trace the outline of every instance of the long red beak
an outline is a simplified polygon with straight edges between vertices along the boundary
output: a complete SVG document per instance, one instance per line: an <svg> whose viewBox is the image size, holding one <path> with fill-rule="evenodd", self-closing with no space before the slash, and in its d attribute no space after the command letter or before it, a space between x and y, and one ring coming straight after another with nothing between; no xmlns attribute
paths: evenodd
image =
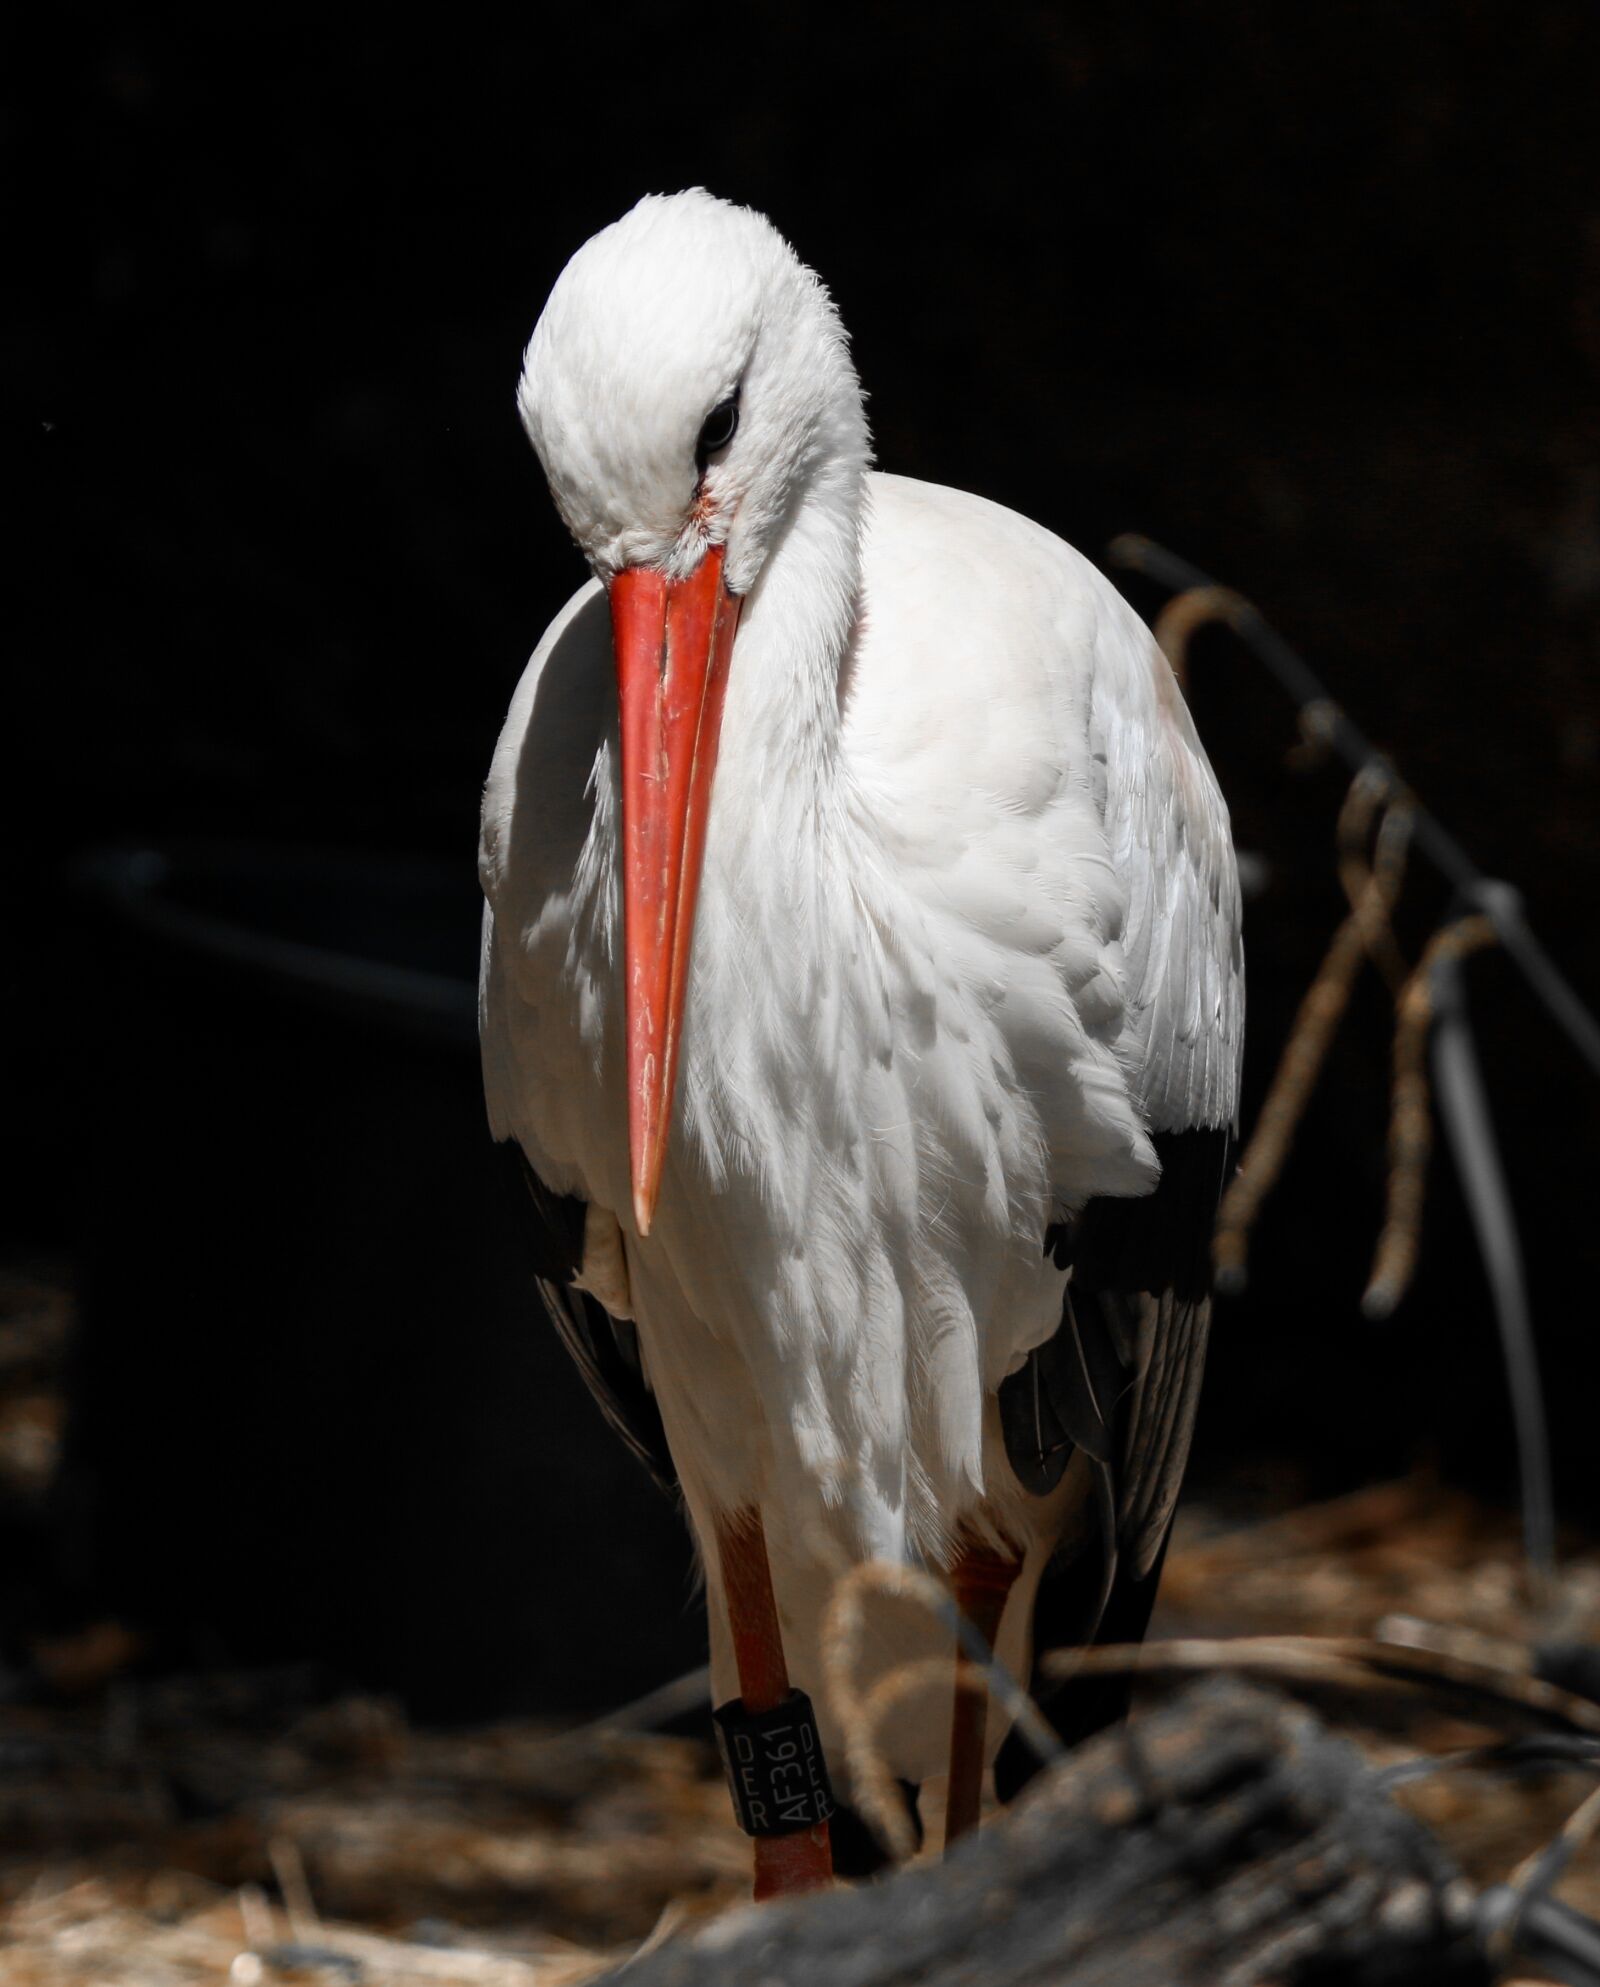
<svg viewBox="0 0 1600 1987"><path fill-rule="evenodd" d="M683 1004L729 663L741 602L723 587L723 548L715 547L688 578L676 581L644 567L618 573L609 588L621 716L623 811L626 1011L632 1188L638 1233L648 1235L655 1210L673 1102Z"/></svg>

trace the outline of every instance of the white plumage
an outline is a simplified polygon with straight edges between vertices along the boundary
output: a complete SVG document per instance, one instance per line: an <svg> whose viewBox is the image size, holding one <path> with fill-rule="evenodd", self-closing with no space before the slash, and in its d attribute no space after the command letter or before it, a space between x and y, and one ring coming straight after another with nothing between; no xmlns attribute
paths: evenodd
<svg viewBox="0 0 1600 1987"><path fill-rule="evenodd" d="M1004 1377L1060 1328L1067 1275L1042 1251L1046 1227L1098 1197L1149 1194L1160 1171L1150 1134L1234 1123L1244 1016L1239 897L1226 811L1179 690L1148 631L1093 566L1045 530L981 498L871 472L861 395L828 295L762 218L696 193L646 201L579 251L557 284L529 348L519 404L562 513L596 575L553 621L516 691L484 798L482 1036L490 1121L551 1189L588 1205L581 1281L616 1317L631 1318L697 1535L708 1541L717 1511L762 1510L791 1671L820 1698L816 1622L833 1565L870 1556L945 1566L963 1528L1026 1550L1000 1650L1021 1665L1033 1584L1087 1486L1076 1467L1048 1497L1025 1492L1008 1464L994 1396ZM653 1224L640 1238L630 1182L617 694L605 586L624 567L685 574L716 544L742 609L729 672L683 1016L677 1092ZM937 1771L938 1725L902 1720L893 1733L895 1770L915 1780ZM1168 1520L1182 1454L1121 1548L1148 1563ZM733 442L699 474L695 441L708 412L733 394L741 413ZM935 1630L886 1613L873 1660L892 1661ZM722 1696L732 1679L712 1559L713 1659Z"/></svg>

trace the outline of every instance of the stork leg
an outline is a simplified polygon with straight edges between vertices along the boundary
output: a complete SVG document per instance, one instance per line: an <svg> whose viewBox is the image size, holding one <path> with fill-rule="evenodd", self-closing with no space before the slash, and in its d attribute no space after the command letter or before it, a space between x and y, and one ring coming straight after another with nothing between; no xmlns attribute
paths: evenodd
<svg viewBox="0 0 1600 1987"><path fill-rule="evenodd" d="M978 1823L981 1807L987 1709L987 1683L981 1667L958 1644L945 1824L945 1851ZM956 1603L993 1651L1007 1597L1020 1569L1020 1561L973 1542L962 1547L950 1572Z"/></svg>
<svg viewBox="0 0 1600 1987"><path fill-rule="evenodd" d="M742 1702L746 1710L755 1714L772 1710L790 1697L790 1686L759 1507L752 1506L717 1520L717 1547ZM754 1836L754 1899L827 1888L833 1881L829 1826L826 1821L788 1834Z"/></svg>

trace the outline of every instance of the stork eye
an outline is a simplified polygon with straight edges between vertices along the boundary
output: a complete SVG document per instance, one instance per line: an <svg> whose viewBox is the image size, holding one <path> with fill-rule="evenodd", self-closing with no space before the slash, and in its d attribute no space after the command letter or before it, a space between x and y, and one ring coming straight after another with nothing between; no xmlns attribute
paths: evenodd
<svg viewBox="0 0 1600 1987"><path fill-rule="evenodd" d="M738 392L735 392L716 406L708 415L702 425L696 444L695 454L697 467L703 473L709 456L728 446L738 429L740 409Z"/></svg>

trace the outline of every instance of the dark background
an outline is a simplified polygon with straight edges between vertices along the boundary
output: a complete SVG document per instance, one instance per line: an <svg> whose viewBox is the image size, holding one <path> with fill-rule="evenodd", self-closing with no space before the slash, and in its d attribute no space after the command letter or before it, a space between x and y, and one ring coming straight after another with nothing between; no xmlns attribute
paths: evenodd
<svg viewBox="0 0 1600 1987"><path fill-rule="evenodd" d="M566 256L643 192L700 183L766 210L830 284L852 333L884 467L977 490L1035 516L1097 557L1117 531L1143 530L1247 592L1304 652L1490 872L1510 878L1580 990L1599 991L1600 198L1594 113L1600 26L1588 5L1280 8L1240 5L688 13L620 6L558 30L530 10L513 32L437 16L410 32L240 9L200 27L77 13L6 30L1 115L9 566L1 1058L12 1174L0 1211L7 1261L70 1267L85 1301L66 1470L0 1601L9 1636L118 1611L169 1654L318 1655L445 1711L602 1700L694 1651L671 1517L591 1458L603 1438L545 1335L484 1177L473 1058L455 1023L431 1034L277 994L114 917L74 865L101 844L222 842L432 858L440 867L365 930L365 875L313 854L264 893L224 870L187 887L193 905L381 953L416 897L406 956L471 977L476 797L512 683L546 620L582 576L513 414L520 349ZM1259 1237L1251 1292L1221 1309L1195 1478L1216 1490L1326 1491L1425 1459L1495 1495L1512 1484L1508 1425L1479 1263L1446 1164L1437 1168L1416 1290L1382 1329L1356 1310L1382 1203L1389 1014L1375 980L1361 993ZM1594 1515L1596 1085L1502 960L1472 966L1474 1010L1525 1237L1566 1512ZM1294 717L1252 661L1218 633L1197 645L1193 701L1246 847L1269 865L1250 917L1252 1107L1341 906L1331 852L1342 777L1286 764ZM1402 924L1413 947L1448 901L1419 871Z"/></svg>

